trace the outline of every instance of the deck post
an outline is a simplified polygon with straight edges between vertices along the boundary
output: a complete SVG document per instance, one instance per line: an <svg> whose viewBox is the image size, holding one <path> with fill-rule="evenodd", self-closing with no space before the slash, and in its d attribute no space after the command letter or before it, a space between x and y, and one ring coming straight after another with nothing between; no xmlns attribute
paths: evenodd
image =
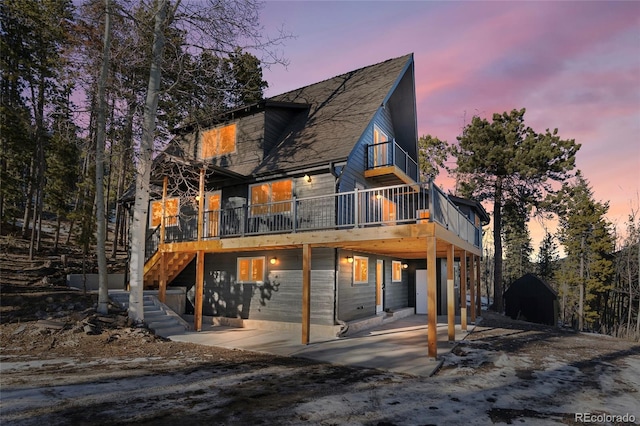
<svg viewBox="0 0 640 426"><path fill-rule="evenodd" d="M197 331L201 331L202 325L203 298L204 282L204 262L205 252L202 250L197 251L196 266L195 300L194 315L194 329Z"/></svg>
<svg viewBox="0 0 640 426"><path fill-rule="evenodd" d="M167 269L166 254L163 250L160 254L160 265L159 288L159 292L158 297L160 302L165 303L166 301L167 274Z"/></svg>
<svg viewBox="0 0 640 426"><path fill-rule="evenodd" d="M436 237L432 236L433 237L427 237L427 257L426 261L427 265L427 292L428 342L428 356L435 359L437 358L437 292L436 241Z"/></svg>
<svg viewBox="0 0 640 426"><path fill-rule="evenodd" d="M455 341L455 287L454 266L455 258L454 251L455 247L452 243L447 249L447 308L448 330L448 341Z"/></svg>
<svg viewBox="0 0 640 426"><path fill-rule="evenodd" d="M310 340L310 313L311 309L310 307L311 285L311 249L309 244L304 244L302 248L303 253L302 258L303 262L302 291L302 344L307 345Z"/></svg>
<svg viewBox="0 0 640 426"><path fill-rule="evenodd" d="M460 306L461 326L461 330L466 331L468 327L467 326L467 306L466 302L467 286L467 252L463 250L460 260Z"/></svg>
<svg viewBox="0 0 640 426"><path fill-rule="evenodd" d="M162 208L161 219L160 223L161 227L159 239L159 246L163 245L165 240L166 218L166 202L168 182L168 177L164 176L163 182L162 203ZM162 247L158 247L159 250Z"/></svg>
<svg viewBox="0 0 640 426"><path fill-rule="evenodd" d="M205 171L204 168L200 170L199 189L198 203L197 234L197 240L201 241L203 236L204 222L204 205L205 207L204 180Z"/></svg>
<svg viewBox="0 0 640 426"><path fill-rule="evenodd" d="M476 301L477 305L477 313L480 317L482 314L482 310L481 305L482 307L481 296L481 290L480 269L480 259L479 257L476 263L476 281L477 297ZM487 293L487 303L488 301L488 297L489 295Z"/></svg>
<svg viewBox="0 0 640 426"><path fill-rule="evenodd" d="M470 265L469 269L470 273L470 308L471 322L474 323L476 322L476 297L475 293L476 289L476 283L475 285L476 280L475 275L476 270L475 267L476 260L476 256L472 254L470 258Z"/></svg>

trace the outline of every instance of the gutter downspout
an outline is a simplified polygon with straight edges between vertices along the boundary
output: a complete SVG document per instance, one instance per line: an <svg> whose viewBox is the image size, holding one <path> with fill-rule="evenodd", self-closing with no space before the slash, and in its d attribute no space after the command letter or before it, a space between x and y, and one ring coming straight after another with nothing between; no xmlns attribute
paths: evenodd
<svg viewBox="0 0 640 426"><path fill-rule="evenodd" d="M348 332L349 326L346 322L341 320L338 318L339 294L338 290L339 280L339 249L335 247L334 252L334 323L340 325L340 331L335 335L338 337L342 337ZM336 171L335 163L330 163L330 173L336 178L335 189L335 193L339 193L339 187L343 170L344 172L344 165L339 174ZM337 210L336 212L336 218L337 216Z"/></svg>

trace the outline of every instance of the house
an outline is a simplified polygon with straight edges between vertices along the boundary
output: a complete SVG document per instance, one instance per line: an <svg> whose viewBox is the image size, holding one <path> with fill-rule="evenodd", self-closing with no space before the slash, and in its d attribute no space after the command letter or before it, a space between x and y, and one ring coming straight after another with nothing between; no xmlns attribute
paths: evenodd
<svg viewBox="0 0 640 426"><path fill-rule="evenodd" d="M531 273L527 273L512 283L504 293L505 309L505 314L509 316L513 319L519 319L542 324L553 325L557 324L559 310L557 292L541 279Z"/></svg>
<svg viewBox="0 0 640 426"><path fill-rule="evenodd" d="M449 336L452 340L454 305L464 308L463 325L466 329L466 298L449 293L449 282L453 283L454 258L461 262L465 295L468 274L472 298L479 293L479 259L481 255L481 227L488 219L481 206L472 202L458 206L432 182L418 182L418 146L413 55L406 55L350 72L231 111L204 127L184 127L156 161L152 181L158 186L157 197L151 202L146 250L145 287L158 288L161 299L168 286L187 287L196 330L200 330L203 316L260 324L295 325L302 328L302 343L308 343L311 327L340 331L350 324L414 308L418 300L428 306L429 354L436 357L436 259L447 259ZM425 269L429 284L420 295L415 286L416 270ZM478 303L471 303L471 321L480 309Z"/></svg>

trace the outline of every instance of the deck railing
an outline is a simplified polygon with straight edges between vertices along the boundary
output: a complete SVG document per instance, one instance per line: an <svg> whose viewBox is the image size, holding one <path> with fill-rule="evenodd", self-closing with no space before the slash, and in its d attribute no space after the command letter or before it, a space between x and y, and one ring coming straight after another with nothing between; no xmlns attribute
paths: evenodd
<svg viewBox="0 0 640 426"><path fill-rule="evenodd" d="M379 167L396 166L407 175L418 182L418 166L416 161L393 139L392 140L369 145L366 148L366 170L374 169Z"/></svg>
<svg viewBox="0 0 640 426"><path fill-rule="evenodd" d="M461 238L480 248L480 230L451 201L435 184L417 183L351 191L340 193L293 199L285 201L206 211L203 214L203 239L208 239L267 234L285 233L378 226L389 226L426 221L435 221L453 232ZM198 237L198 216L195 212L166 218L166 223L170 223L174 226L165 226L165 243L173 242L196 241ZM156 229L153 234L152 241L147 240L147 245L157 248L160 230Z"/></svg>

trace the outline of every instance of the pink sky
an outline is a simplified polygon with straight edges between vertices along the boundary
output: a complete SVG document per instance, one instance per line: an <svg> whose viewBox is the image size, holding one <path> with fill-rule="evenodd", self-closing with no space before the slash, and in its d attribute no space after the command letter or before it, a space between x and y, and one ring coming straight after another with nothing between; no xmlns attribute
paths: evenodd
<svg viewBox="0 0 640 426"><path fill-rule="evenodd" d="M414 52L419 135L430 134L453 143L473 114L490 118L493 113L526 107L526 123L538 132L558 127L560 136L583 144L577 158L577 166L591 183L596 200L610 202L608 218L621 228L632 207L638 209L640 186L640 2L385 2L267 1L260 17L267 33L282 25L296 37L285 42L280 51L289 61L289 67L274 66L263 73L269 85L266 95L271 96L326 79L358 68ZM452 189L452 181L446 176L439 176L436 183L446 190ZM542 232L539 226L531 226L536 249Z"/></svg>

